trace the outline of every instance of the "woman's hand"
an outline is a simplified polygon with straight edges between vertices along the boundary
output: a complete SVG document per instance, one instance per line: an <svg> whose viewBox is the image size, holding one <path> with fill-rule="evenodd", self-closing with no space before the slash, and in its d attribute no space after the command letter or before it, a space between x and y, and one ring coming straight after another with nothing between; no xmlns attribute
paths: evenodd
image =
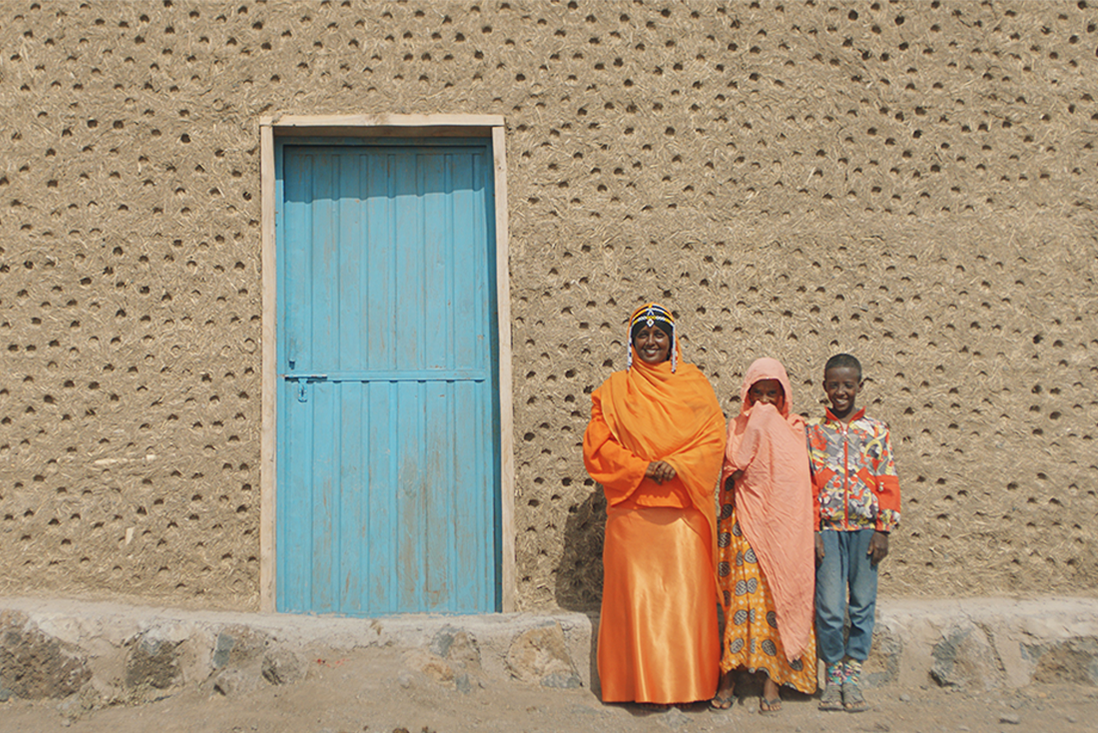
<svg viewBox="0 0 1098 733"><path fill-rule="evenodd" d="M824 543L821 534L817 531L814 536L815 554L817 568L821 564L826 555Z"/></svg>
<svg viewBox="0 0 1098 733"><path fill-rule="evenodd" d="M648 466L645 473L645 476L654 480L659 484L672 479L676 476L676 471L671 465L663 461L653 461Z"/></svg>

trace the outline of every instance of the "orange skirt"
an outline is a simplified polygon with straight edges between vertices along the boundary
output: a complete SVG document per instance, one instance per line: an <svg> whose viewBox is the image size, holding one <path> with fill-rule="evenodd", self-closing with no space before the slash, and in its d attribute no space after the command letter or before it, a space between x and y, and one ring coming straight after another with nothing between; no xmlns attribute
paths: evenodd
<svg viewBox="0 0 1098 733"><path fill-rule="evenodd" d="M710 528L703 514L694 508L608 508L603 557L604 581L597 656L602 698L606 702L684 703L711 698L715 693L719 675L720 648L716 604L716 589L711 552Z"/></svg>

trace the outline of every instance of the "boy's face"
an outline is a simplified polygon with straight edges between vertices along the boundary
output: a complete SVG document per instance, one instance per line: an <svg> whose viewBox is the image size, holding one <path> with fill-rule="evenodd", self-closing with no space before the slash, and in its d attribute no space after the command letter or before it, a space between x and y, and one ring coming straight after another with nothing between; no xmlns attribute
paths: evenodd
<svg viewBox="0 0 1098 733"><path fill-rule="evenodd" d="M830 403L832 415L840 419L844 419L853 413L855 409L856 396L862 388L863 382L856 367L834 367L825 371L823 387Z"/></svg>

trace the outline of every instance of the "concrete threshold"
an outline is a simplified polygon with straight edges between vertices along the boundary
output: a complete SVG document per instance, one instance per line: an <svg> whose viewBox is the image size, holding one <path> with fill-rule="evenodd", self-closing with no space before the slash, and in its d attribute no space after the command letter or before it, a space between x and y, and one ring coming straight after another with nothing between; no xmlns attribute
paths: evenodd
<svg viewBox="0 0 1098 733"><path fill-rule="evenodd" d="M207 686L212 693L232 695L266 684L287 684L303 679L310 665L348 654L400 654L406 674L422 674L440 684L463 689L481 679L513 680L548 687L590 687L597 694L594 653L598 614L564 611L466 616L406 615L367 619L320 616L184 610L60 599L0 598L0 700L79 697L85 705L152 700L185 686ZM1050 597L1030 599L982 598L940 600L880 599L872 656L864 667L865 682L873 687L927 685L985 689L1047 683L1098 685L1098 599Z"/></svg>

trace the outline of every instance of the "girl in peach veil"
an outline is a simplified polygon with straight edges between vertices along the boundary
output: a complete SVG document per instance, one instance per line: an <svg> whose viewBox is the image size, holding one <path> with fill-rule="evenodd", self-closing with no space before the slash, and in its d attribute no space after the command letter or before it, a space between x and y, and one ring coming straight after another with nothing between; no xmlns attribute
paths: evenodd
<svg viewBox="0 0 1098 733"><path fill-rule="evenodd" d="M725 481L720 500L718 581L725 618L720 687L711 704L720 710L731 706L736 671L763 672L765 676L760 712L775 713L781 708L779 685L789 685L806 694L816 690L817 666L813 619L815 565L812 496L804 420L791 410L792 394L787 372L778 360L763 357L750 364L741 389L741 413L729 422L723 474Z"/></svg>

